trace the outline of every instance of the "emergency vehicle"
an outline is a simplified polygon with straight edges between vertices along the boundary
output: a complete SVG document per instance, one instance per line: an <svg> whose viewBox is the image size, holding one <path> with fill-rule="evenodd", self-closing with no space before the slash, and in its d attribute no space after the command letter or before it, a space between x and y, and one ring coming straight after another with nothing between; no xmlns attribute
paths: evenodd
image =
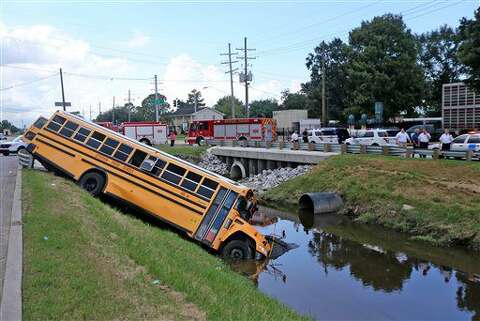
<svg viewBox="0 0 480 321"><path fill-rule="evenodd" d="M130 138L134 139L148 145L156 145L163 144L167 142L168 132L167 125L160 122L151 122L146 121L142 122L126 122L122 123L121 128L121 133L126 136Z"/></svg>
<svg viewBox="0 0 480 321"><path fill-rule="evenodd" d="M186 141L190 144L194 144L195 143L200 145L206 140L212 139L230 141L236 140L243 141L274 141L276 138L276 123L274 119L270 118L239 118L237 119L207 120L193 121L189 129Z"/></svg>
<svg viewBox="0 0 480 321"><path fill-rule="evenodd" d="M97 124L103 127L107 128L116 132L119 132L119 126L114 124L111 122L94 122Z"/></svg>

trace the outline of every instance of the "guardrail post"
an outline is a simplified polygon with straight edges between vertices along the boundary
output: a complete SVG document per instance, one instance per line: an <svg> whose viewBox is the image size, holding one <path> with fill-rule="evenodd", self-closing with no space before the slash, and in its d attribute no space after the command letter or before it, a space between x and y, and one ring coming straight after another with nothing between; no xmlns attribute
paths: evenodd
<svg viewBox="0 0 480 321"><path fill-rule="evenodd" d="M286 144L282 141L280 141L279 144L279 149L283 149L285 145Z"/></svg>
<svg viewBox="0 0 480 321"><path fill-rule="evenodd" d="M345 144L341 144L340 146L341 154L346 154L347 152L347 145Z"/></svg>
<svg viewBox="0 0 480 321"><path fill-rule="evenodd" d="M410 158L413 157L413 149L408 147L406 147L406 151L405 156L406 158Z"/></svg>
<svg viewBox="0 0 480 321"><path fill-rule="evenodd" d="M331 152L332 148L331 149L331 144L324 144L324 152Z"/></svg>
<svg viewBox="0 0 480 321"><path fill-rule="evenodd" d="M266 144L266 148L268 149L272 147L272 142L271 141L267 141Z"/></svg>
<svg viewBox="0 0 480 321"><path fill-rule="evenodd" d="M308 145L308 150L310 151L314 151L315 149L315 144L314 144L311 142L309 142Z"/></svg>
<svg viewBox="0 0 480 321"><path fill-rule="evenodd" d="M382 146L382 154L385 156L389 156L390 152L389 147L387 146Z"/></svg>
<svg viewBox="0 0 480 321"><path fill-rule="evenodd" d="M470 150L466 152L466 159L467 161L471 161L473 156L473 152L474 151Z"/></svg>
<svg viewBox="0 0 480 321"><path fill-rule="evenodd" d="M366 154L367 152L367 146L365 145L360 145L360 154Z"/></svg>
<svg viewBox="0 0 480 321"><path fill-rule="evenodd" d="M440 155L440 151L438 149L434 149L433 151L432 158L436 160L437 159L438 159Z"/></svg>
<svg viewBox="0 0 480 321"><path fill-rule="evenodd" d="M299 143L297 142L293 142L292 146L292 150L298 150L299 148Z"/></svg>

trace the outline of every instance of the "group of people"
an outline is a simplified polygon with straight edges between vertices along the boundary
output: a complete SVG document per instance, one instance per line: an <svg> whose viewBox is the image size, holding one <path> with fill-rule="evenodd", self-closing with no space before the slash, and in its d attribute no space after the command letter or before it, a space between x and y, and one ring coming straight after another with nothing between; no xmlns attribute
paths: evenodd
<svg viewBox="0 0 480 321"><path fill-rule="evenodd" d="M291 136L291 142L296 143L300 142L299 141L299 136L297 132L295 131L294 131ZM302 132L302 139L304 143L308 143L308 133L306 129Z"/></svg>
<svg viewBox="0 0 480 321"><path fill-rule="evenodd" d="M417 128L411 137L405 132L404 127L396 134L396 143L401 146L405 146L409 143L413 144L414 148L428 149L429 143L431 139L430 133L424 128L421 130ZM443 134L440 136L439 140L441 144L441 148L444 152L450 150L451 143L452 143L454 138L447 128L445 129Z"/></svg>

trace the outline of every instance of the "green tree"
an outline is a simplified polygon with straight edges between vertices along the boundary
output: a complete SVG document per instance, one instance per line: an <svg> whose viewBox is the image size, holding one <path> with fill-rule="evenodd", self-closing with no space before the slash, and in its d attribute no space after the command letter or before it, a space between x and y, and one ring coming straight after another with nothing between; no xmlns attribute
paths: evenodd
<svg viewBox="0 0 480 321"><path fill-rule="evenodd" d="M426 80L425 102L424 104L428 115L440 115L441 111L442 91L442 84L459 81L463 71L464 67L459 60L458 53L458 48L460 43L459 33L445 24L436 30L424 33L417 37L420 48L420 52L419 56L420 62L423 68Z"/></svg>
<svg viewBox="0 0 480 321"><path fill-rule="evenodd" d="M314 49L314 52L309 54L306 59L306 66L310 73L310 81L302 85L302 91L307 94L311 102L309 105L310 109L308 113L312 116L320 116L321 112L322 92L321 88L322 74L322 67L325 67L325 84L326 100L328 108L328 118L340 119L344 116L342 113L347 101L347 92L346 88L347 78L347 68L349 64L350 47L341 40L337 38L328 43L323 41Z"/></svg>
<svg viewBox="0 0 480 321"><path fill-rule="evenodd" d="M251 102L250 105L250 116L253 117L266 117L271 118L273 115L273 111L281 109L276 99L263 99L261 100L256 100Z"/></svg>
<svg viewBox="0 0 480 321"><path fill-rule="evenodd" d="M192 106L195 106L195 100L197 104L197 108L203 107L206 105L202 96L201 92L195 89L193 89L188 95L187 101L186 103Z"/></svg>
<svg viewBox="0 0 480 321"><path fill-rule="evenodd" d="M136 112L136 107L132 108L132 104L126 104L122 106L115 107L114 114L112 109L107 110L98 115L95 121L100 122L111 122L113 119L116 124L128 121L128 114L129 108L131 113L130 121L137 121L142 120Z"/></svg>
<svg viewBox="0 0 480 321"><path fill-rule="evenodd" d="M417 60L418 47L414 36L406 27L400 15L387 14L379 17L375 17L370 21L363 21L361 26L351 31L349 37L349 43L351 47L351 62L348 66L347 72L349 97L349 108L346 113L352 112L372 114L375 101L384 103L384 119L403 113L413 114L417 106L421 105L425 85L423 71Z"/></svg>
<svg viewBox="0 0 480 321"><path fill-rule="evenodd" d="M7 120L6 121L5 119L0 122L0 132L3 132L4 128L5 129L9 130L12 134L20 131L20 129L15 126Z"/></svg>
<svg viewBox="0 0 480 321"><path fill-rule="evenodd" d="M155 94L151 94L144 99L143 100L141 106L137 107L136 110L137 115L140 120L149 121L154 121L156 116L155 109ZM158 99L165 101L164 104L159 105L159 116L169 112L170 105L166 102L167 98L163 94L158 94Z"/></svg>
<svg viewBox="0 0 480 321"><path fill-rule="evenodd" d="M231 109L230 96L225 96L221 98L220 98L213 107L214 109L223 113L224 113L226 118L231 118L232 114L231 113ZM236 118L241 118L246 116L243 104L242 103L238 98L234 97L235 115Z"/></svg>
<svg viewBox="0 0 480 321"><path fill-rule="evenodd" d="M309 106L311 102L309 100L307 95L303 93L300 92L296 93L292 93L287 89L281 92L281 100L282 102L280 106L282 110L293 109L308 109Z"/></svg>
<svg viewBox="0 0 480 321"><path fill-rule="evenodd" d="M470 20L465 18L460 21L460 34L462 42L459 48L459 57L462 63L465 64L468 77L466 83L480 93L480 6L475 12L474 18Z"/></svg>

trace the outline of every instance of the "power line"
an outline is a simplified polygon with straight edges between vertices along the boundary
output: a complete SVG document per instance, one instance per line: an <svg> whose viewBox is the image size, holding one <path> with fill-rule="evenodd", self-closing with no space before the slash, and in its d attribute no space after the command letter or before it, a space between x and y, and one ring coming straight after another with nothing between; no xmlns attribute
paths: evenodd
<svg viewBox="0 0 480 321"><path fill-rule="evenodd" d="M15 88L31 84L37 82L47 79L51 78L58 75L60 73L58 72L55 73L48 76L39 78L29 81L17 84L12 85L7 87L1 88L0 91L4 91Z"/></svg>

